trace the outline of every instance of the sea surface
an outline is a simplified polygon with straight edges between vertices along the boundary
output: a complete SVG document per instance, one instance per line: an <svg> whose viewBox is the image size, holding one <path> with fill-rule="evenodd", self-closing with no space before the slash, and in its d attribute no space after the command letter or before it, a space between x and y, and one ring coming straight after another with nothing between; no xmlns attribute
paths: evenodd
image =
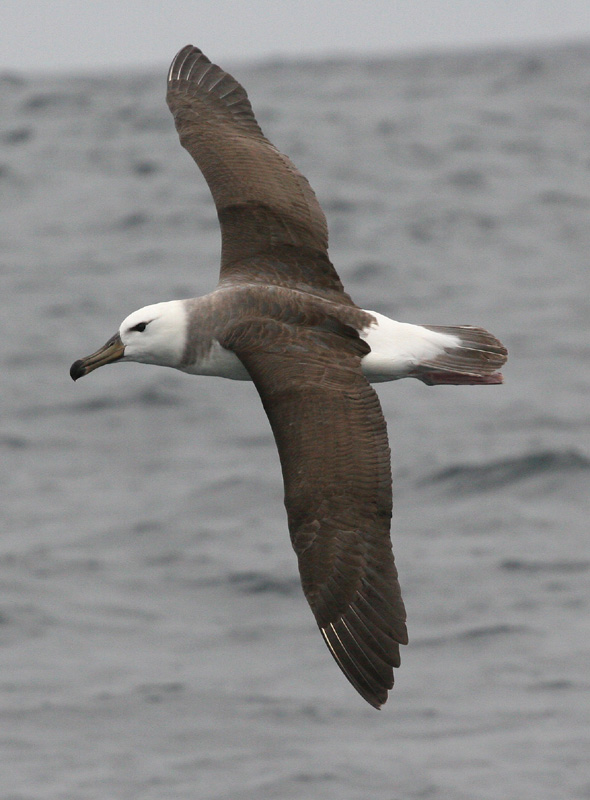
<svg viewBox="0 0 590 800"><path fill-rule="evenodd" d="M387 705L377 713L356 694L328 654L303 596L287 531L278 461L269 427L253 386L133 364L108 367L73 385L68 373L71 362L101 346L129 312L147 303L209 292L217 281L219 234L213 203L197 168L181 148L164 100L166 71L69 76L4 74L0 76L1 450L2 532L0 543L0 800L369 800L577 800L590 797L590 44L393 58L224 64L246 85L262 128L311 180L329 219L332 257L347 288L360 305L411 323L484 325L505 343L510 353L503 387L428 387L410 380L378 387L391 439L394 479L394 547L409 617L410 640Z"/></svg>

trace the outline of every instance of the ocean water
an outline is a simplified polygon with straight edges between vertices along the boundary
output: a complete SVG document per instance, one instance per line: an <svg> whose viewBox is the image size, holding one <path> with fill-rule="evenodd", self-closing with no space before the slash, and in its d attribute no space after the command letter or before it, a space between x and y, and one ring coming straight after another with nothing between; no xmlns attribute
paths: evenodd
<svg viewBox="0 0 590 800"><path fill-rule="evenodd" d="M205 293L216 285L219 239L215 210L202 177L179 143L164 100L165 72L86 76L0 75L0 241L2 286L0 435L3 521L0 551L0 800L194 799L435 800L571 800L590 797L590 551L589 542L590 414L590 45L369 60L225 64L246 85L264 132L309 176L329 219L332 259L357 303L411 323L484 325L507 345L510 355L503 387L428 387L410 380L378 387L391 438L394 479L393 541L408 612L410 637L388 704L377 714L348 685L325 648L300 589L285 520L278 460L267 422L253 386L138 365L113 365L73 385L68 366L106 341L129 311L151 302Z"/></svg>

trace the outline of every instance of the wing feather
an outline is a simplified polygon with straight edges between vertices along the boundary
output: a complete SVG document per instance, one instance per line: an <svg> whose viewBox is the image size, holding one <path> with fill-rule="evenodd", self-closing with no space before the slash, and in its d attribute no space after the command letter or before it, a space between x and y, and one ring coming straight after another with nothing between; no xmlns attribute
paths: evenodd
<svg viewBox="0 0 590 800"><path fill-rule="evenodd" d="M364 345L347 327L330 324L310 326L273 321L271 325L259 320L251 323L252 336L243 323L222 343L237 353L255 382L272 427L281 460L290 533L298 559L303 589L329 650L350 682L367 701L377 708L384 703L393 684L393 667L400 666L399 645L407 643L404 608L390 541L391 495L390 455L385 424L377 396L362 374L360 364Z"/></svg>
<svg viewBox="0 0 590 800"><path fill-rule="evenodd" d="M297 260L287 256L293 249L301 250L312 264L315 281L319 290L338 294L340 302L351 302L345 294L337 274L327 256L328 234L325 216L309 183L286 156L279 152L263 134L256 120L245 90L233 77L214 64L197 48L187 44L174 58L168 74L167 102L173 115L182 145L194 159L208 183L218 212L222 234L221 282L255 279L297 287L298 275L295 266L292 276L288 267ZM277 263L284 265L281 274L277 277Z"/></svg>

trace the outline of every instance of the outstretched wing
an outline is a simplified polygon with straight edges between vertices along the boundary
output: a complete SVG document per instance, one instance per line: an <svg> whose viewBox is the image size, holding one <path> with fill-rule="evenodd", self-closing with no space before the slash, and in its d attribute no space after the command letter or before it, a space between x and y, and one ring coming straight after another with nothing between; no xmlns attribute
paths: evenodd
<svg viewBox="0 0 590 800"><path fill-rule="evenodd" d="M233 77L214 64L197 48L187 45L177 54L169 70L167 98L182 144L197 163L209 186L218 212L222 234L221 282L261 281L319 292L325 296L336 293L340 302L350 302L334 269L327 256L328 238L326 219L314 193L305 177L264 136L255 118L245 90Z"/></svg>
<svg viewBox="0 0 590 800"><path fill-rule="evenodd" d="M393 667L400 666L399 645L407 643L404 608L390 541L391 493L390 454L385 423L378 398L362 374L359 361L368 348L349 327L329 318L305 328L271 320L252 320L233 327L223 344L238 354L255 383L272 427L281 460L290 533L298 558L303 589L331 653L350 682L369 703L379 708L393 684Z"/></svg>

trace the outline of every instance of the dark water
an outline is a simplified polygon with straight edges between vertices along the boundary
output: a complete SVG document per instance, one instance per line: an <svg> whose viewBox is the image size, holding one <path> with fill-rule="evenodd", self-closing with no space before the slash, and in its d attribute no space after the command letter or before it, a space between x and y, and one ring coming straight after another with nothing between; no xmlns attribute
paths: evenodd
<svg viewBox="0 0 590 800"><path fill-rule="evenodd" d="M390 701L380 714L366 706L340 674L321 641L301 592L286 529L277 457L254 387L136 365L113 366L72 385L68 365L106 340L128 312L147 303L208 292L215 284L220 236L207 188L179 143L163 99L165 73L74 78L2 76L0 151L3 386L0 435L4 522L0 553L0 746L2 799L240 798L522 800L590 797L590 620L589 475L590 46L343 63L271 63L234 69L248 89L264 131L307 173L329 217L333 259L356 302L408 322L482 324L500 337L511 351L504 387L428 387L409 381L379 387L390 430L395 482L394 543L408 610L410 638Z"/></svg>

